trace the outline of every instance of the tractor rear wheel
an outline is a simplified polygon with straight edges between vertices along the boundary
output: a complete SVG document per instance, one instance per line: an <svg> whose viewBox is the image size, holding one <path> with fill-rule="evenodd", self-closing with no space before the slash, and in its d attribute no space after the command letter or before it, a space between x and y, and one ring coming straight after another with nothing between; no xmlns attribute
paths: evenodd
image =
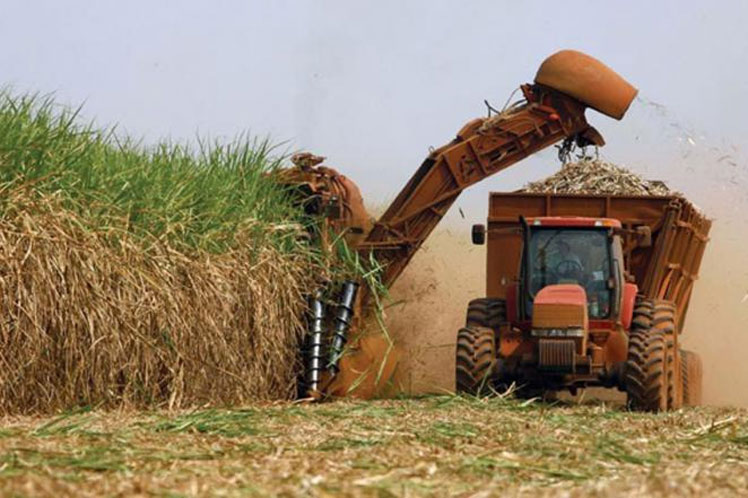
<svg viewBox="0 0 748 498"><path fill-rule="evenodd" d="M681 350L681 372L683 395L683 406L700 406L702 399L702 376L703 374L701 358L697 353L686 350Z"/></svg>
<svg viewBox="0 0 748 498"><path fill-rule="evenodd" d="M625 383L629 405L632 409L646 411L664 411L670 408L677 409L681 403L681 386L675 382L680 377L676 372L680 370L680 355L676 354L675 339L676 330L675 321L675 306L667 301L639 298L636 304L629 337L628 357L625 368Z"/></svg>
<svg viewBox="0 0 748 498"><path fill-rule="evenodd" d="M468 326L460 329L457 335L456 356L456 392L466 393L474 395L486 395L491 393L496 362L496 355L495 334L493 329L480 326Z"/></svg>
<svg viewBox="0 0 748 498"><path fill-rule="evenodd" d="M506 320L506 304L504 300L492 298L479 298L471 301L468 305L466 320L466 326L471 326L488 327L497 330L502 323Z"/></svg>

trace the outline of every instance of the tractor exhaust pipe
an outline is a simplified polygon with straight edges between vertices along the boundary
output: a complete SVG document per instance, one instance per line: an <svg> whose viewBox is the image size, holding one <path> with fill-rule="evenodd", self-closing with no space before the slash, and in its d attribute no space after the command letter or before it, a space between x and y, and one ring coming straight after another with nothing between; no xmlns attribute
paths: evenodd
<svg viewBox="0 0 748 498"><path fill-rule="evenodd" d="M339 301L335 319L334 334L332 338L329 355L328 369L332 376L336 376L339 371L339 364L343 351L344 346L347 341L347 336L354 313L353 308L359 284L352 281L344 281L341 297Z"/></svg>
<svg viewBox="0 0 748 498"><path fill-rule="evenodd" d="M322 368L323 370L323 358L322 345L324 330L325 307L322 301L322 292L318 290L311 302L311 310L312 314L310 328L308 347L307 366L307 373L306 378L308 393L313 396L319 392L319 387Z"/></svg>

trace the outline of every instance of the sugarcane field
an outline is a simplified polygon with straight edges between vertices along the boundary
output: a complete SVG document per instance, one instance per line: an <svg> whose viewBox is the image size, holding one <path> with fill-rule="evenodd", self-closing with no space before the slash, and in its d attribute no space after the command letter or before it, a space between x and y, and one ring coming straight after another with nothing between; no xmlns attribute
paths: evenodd
<svg viewBox="0 0 748 498"><path fill-rule="evenodd" d="M0 496L43 496L584 497L748 496L748 136L745 102L748 6L741 1L595 4L574 0L563 7L505 2L343 2L339 0L266 2L12 2L4 4L0 48Z"/></svg>

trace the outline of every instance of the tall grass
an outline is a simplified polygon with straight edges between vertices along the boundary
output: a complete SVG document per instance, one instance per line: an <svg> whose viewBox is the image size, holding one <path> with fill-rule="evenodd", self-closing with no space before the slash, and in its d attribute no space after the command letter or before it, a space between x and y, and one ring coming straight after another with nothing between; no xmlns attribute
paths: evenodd
<svg viewBox="0 0 748 498"><path fill-rule="evenodd" d="M283 190L263 174L280 166L270 141L244 137L230 143L200 142L196 147L164 142L147 148L129 138L118 136L114 128L103 129L81 121L78 110L57 105L49 96L15 96L4 90L0 95L0 189L27 186L37 193L62 195L66 208L81 214L87 225L93 230L125 229L139 237L155 236L182 248L196 248L218 253L236 243L236 234L248 229L274 243L286 244L294 238L285 236L288 224L296 215Z"/></svg>
<svg viewBox="0 0 748 498"><path fill-rule="evenodd" d="M227 144L201 143L193 149L180 144L163 143L149 147L82 121L76 111L59 106L48 97L16 96L0 93L0 365L0 412L44 412L78 405L187 406L208 403L241 403L249 400L287 398L292 395L297 367L294 360L303 329L304 293L314 287L315 270L324 268L323 253L303 240L303 222L285 191L265 174L280 164L268 140L241 139Z"/></svg>

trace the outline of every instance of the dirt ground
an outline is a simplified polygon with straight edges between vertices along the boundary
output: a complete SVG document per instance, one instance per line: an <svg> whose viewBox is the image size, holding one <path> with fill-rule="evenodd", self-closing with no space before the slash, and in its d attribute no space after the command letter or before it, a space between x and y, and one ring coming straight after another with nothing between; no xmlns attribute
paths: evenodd
<svg viewBox="0 0 748 498"><path fill-rule="evenodd" d="M454 339L458 328L463 325L466 305L470 299L484 295L485 246L472 246L469 234L465 229L437 229L428 240L391 291L393 303L387 310L388 329L403 351L396 382L405 393L450 392L454 387ZM746 230L730 218L721 218L715 222L702 266L701 275L695 286L683 338L685 346L701 353L704 363L704 402L715 405L748 406L748 314L748 259L745 255ZM594 390L593 395L619 398L617 391Z"/></svg>

